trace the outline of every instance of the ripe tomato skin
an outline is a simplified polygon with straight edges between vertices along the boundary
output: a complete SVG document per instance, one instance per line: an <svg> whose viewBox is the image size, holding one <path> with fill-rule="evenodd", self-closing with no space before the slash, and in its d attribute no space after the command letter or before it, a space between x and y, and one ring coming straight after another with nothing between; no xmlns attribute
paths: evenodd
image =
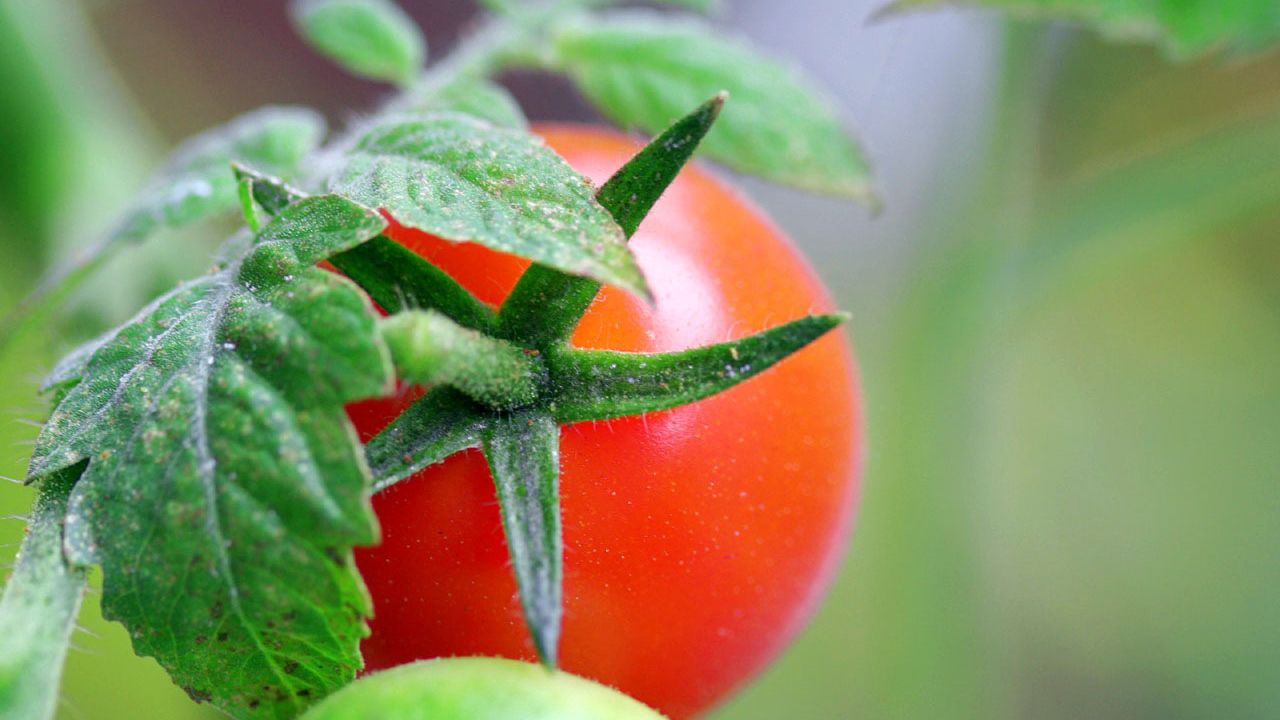
<svg viewBox="0 0 1280 720"><path fill-rule="evenodd" d="M859 400L854 362L843 333L831 333L768 371L710 399L660 413L562 428L561 485L565 554L565 611L560 658L563 669L611 685L679 720L705 710L757 672L784 647L813 612L841 557L854 510L861 456ZM383 534L380 546L357 550L356 560L375 601L371 636L361 645L368 668L374 670L425 658L455 655L535 656L520 611L491 480L480 451L472 450L451 457L373 498ZM697 168L687 168L664 194L631 242L657 300L652 307L615 288L605 287L571 338L575 346L632 351L669 351L729 340L834 306L816 276L781 233L739 197ZM394 226L388 234L443 268L488 303L500 304L528 262L469 244L452 244L417 231ZM553 125L538 130L575 168L599 184L640 149L640 144L613 131ZM356 425L366 439L387 424L409 397L350 407Z"/></svg>

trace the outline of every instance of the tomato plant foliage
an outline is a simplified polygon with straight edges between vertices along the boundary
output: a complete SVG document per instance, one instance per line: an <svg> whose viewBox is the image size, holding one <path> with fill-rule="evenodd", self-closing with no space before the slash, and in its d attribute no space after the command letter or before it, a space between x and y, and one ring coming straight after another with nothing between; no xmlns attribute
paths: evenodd
<svg viewBox="0 0 1280 720"><path fill-rule="evenodd" d="M613 103L633 80L577 77L613 116L662 135L598 191L532 134L511 96L490 78L506 67L570 68L585 41L595 3L548 3L531 10L504 3L458 55L424 71L425 43L400 10L385 0L310 0L293 4L294 20L309 42L353 72L402 86L383 108L322 145L325 124L309 110L265 108L194 139L177 152L112 236L47 280L32 304L71 285L124 243L240 207L249 227L228 240L213 270L157 299L128 322L68 354L45 381L55 407L34 448L27 479L41 488L40 512L3 601L5 626L30 628L3 638L5 656L29 662L21 691L0 693L21 717L49 715L63 651L88 565L103 568L103 612L128 627L136 652L155 657L194 700L212 702L236 717L292 717L356 676L370 602L350 559L352 546L377 541L369 495L462 448L482 447L494 477L526 620L543 661L555 663L562 612L559 425L673 407L719 392L774 364L840 323L836 315L800 321L727 345L643 358L572 350L562 343L603 284L648 297L648 286L625 242L719 116L725 88L743 90L743 116L762 118L769 93L792 110L755 136L740 118L726 135L758 144L791 132L793 150L835 143L839 165L737 163L779 180L837 192L866 184L866 168L821 97L739 43L733 59L771 70L745 86L724 63L707 62L694 84L681 87L672 64L659 112ZM444 272L383 234L389 217L401 226L535 261L500 313ZM396 378L434 388L367 447L360 444L342 408L353 400L386 394ZM690 60L715 58L713 32L677 32L635 59L601 58L621 71L684 49ZM731 162L748 148L716 141L717 155ZM651 17L632 26L638 35L653 36ZM612 20L598 31L626 33L626 21ZM342 273L314 267L325 260Z"/></svg>
<svg viewBox="0 0 1280 720"><path fill-rule="evenodd" d="M103 568L103 612L127 626L137 652L154 657L191 696L241 718L292 718L355 677L371 603L351 560L352 547L377 541L370 496L465 448L479 448L493 480L524 618L542 661L556 663L563 611L560 425L669 409L715 395L764 372L840 324L840 314L809 316L727 343L648 354L574 348L567 340L604 285L647 300L651 290L627 241L698 146L722 163L784 184L875 202L868 162L827 99L795 70L700 20L649 11L613 12L609 0L483 3L492 11L453 55L427 67L424 36L390 0L300 0L290 5L295 23L309 43L353 73L397 85L396 96L332 138L318 114L302 108L263 108L184 143L110 233L51 273L3 327L10 330L37 306L50 306L112 253L164 229L242 210L248 227L228 240L212 271L165 294L124 324L68 354L44 383L55 407L34 448L27 479L40 491L31 525L0 606L0 717L49 718L87 566ZM659 135L597 190L528 130L521 108L495 79L512 67L564 74L613 121ZM1276 38L1280 17L1273 2L987 1L982 4L1074 14L1108 28L1138 28L1183 53L1220 45L1251 51ZM499 308L389 235L390 227L532 260ZM362 445L343 410L350 402L388 393L397 381L431 385L378 435ZM707 0L672 0L674 8L711 10Z"/></svg>
<svg viewBox="0 0 1280 720"><path fill-rule="evenodd" d="M36 444L29 471L35 480L88 460L68 500L65 533L66 558L74 565L100 564L104 571L103 613L128 625L138 652L156 656L193 698L217 700L224 707L283 717L348 680L360 663L350 644L363 635L366 600L350 563L350 547L376 537L367 506L362 458L341 418L343 403L386 391L391 369L368 302L350 282L311 265L382 230L383 218L342 198L324 195L294 205L231 255L220 271L178 287L65 366L49 380L67 389Z"/></svg>

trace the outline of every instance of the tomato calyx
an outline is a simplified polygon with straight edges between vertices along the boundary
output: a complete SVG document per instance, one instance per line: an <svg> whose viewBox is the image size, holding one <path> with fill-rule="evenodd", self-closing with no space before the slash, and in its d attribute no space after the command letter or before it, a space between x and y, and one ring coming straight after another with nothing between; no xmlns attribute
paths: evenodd
<svg viewBox="0 0 1280 720"><path fill-rule="evenodd" d="M560 425L591 420L604 420L674 408L714 395L764 371L844 322L843 314L812 315L736 340L672 353L635 353L578 349L567 340L601 287L598 281L535 264L526 270L496 313L440 269L383 235L332 258L331 263L363 288L390 315L379 324L399 379L431 388L364 446L376 493L464 449L481 447L492 475L523 612L539 659L555 666L563 606L559 470ZM722 92L676 123L637 154L596 192L596 198L629 238L711 128L726 97ZM272 214L306 195L246 168L236 168L244 193Z"/></svg>

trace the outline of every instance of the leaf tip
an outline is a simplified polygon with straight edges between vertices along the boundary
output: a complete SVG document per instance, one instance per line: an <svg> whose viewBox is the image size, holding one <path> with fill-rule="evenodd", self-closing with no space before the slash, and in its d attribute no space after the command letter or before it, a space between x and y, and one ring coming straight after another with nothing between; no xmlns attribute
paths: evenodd
<svg viewBox="0 0 1280 720"><path fill-rule="evenodd" d="M642 271L636 266L633 278L629 278L627 282L620 284L622 288L637 296L649 306L652 307L656 305L656 297L651 289L647 280Z"/></svg>
<svg viewBox="0 0 1280 720"><path fill-rule="evenodd" d="M552 670L556 669L558 665L558 642L560 629L558 623L548 622L533 624L530 628L535 650L539 663L545 667Z"/></svg>

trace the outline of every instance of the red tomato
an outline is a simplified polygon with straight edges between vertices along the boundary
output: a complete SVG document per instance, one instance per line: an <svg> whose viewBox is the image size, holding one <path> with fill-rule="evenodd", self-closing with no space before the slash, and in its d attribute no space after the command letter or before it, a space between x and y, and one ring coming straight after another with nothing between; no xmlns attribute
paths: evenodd
<svg viewBox="0 0 1280 720"><path fill-rule="evenodd" d="M563 669L613 686L676 718L688 717L712 705L757 672L787 644L815 609L841 557L855 503L860 455L858 398L854 363L843 333L831 333L761 375L713 398L649 416L567 426L561 431L565 611L560 659ZM518 602L491 479L480 451L459 453L374 498L383 533L381 545L357 551L356 559L374 599L373 634L361 645L369 669L380 669L418 659L455 655L495 655L527 660L535 657ZM667 190L631 242L657 300L652 307L615 288L604 288L571 338L575 346L630 351L672 351L737 338L834 305L817 278L785 237L758 211L703 171L691 167ZM393 227L389 235L443 268L486 302L500 304L528 262L474 245L449 243L420 232ZM551 146L594 182L601 183L641 147L628 137L599 129L559 126L539 130ZM352 407L353 418L366 439L385 425L403 402Z"/></svg>

